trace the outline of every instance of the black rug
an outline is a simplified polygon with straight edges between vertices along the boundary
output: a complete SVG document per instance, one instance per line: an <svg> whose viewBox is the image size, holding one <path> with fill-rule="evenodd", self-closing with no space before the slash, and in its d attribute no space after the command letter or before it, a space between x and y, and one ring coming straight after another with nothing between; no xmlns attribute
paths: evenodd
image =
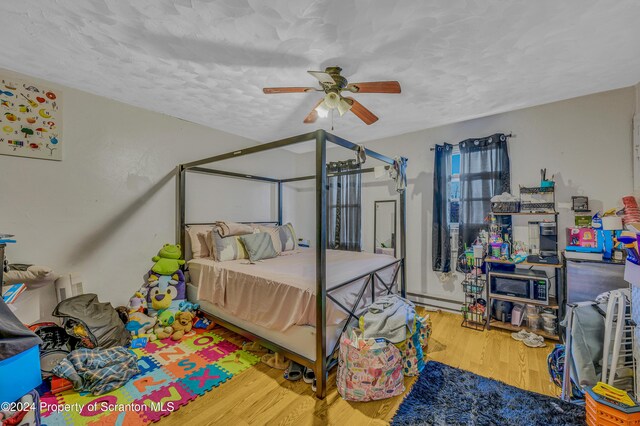
<svg viewBox="0 0 640 426"><path fill-rule="evenodd" d="M584 407L562 401L558 399L524 390L434 361L429 361L413 387L400 406L392 421L392 425L551 425L586 425Z"/></svg>

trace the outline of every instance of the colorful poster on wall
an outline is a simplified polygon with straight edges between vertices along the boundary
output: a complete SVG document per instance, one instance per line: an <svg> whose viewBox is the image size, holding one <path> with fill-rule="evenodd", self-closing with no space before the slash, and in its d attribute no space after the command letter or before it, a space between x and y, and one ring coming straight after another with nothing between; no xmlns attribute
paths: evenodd
<svg viewBox="0 0 640 426"><path fill-rule="evenodd" d="M0 154L54 160L61 160L62 130L62 97L60 91L47 88L40 85L5 77L0 74Z"/></svg>

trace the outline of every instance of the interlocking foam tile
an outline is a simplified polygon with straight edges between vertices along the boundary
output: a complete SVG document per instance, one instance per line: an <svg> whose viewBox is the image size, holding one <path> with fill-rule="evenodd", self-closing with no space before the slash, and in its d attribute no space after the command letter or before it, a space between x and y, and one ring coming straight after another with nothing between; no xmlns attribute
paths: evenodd
<svg viewBox="0 0 640 426"><path fill-rule="evenodd" d="M42 412L41 415L41 426L68 426L68 423L64 416L62 412L56 412L50 411L46 417L42 417Z"/></svg>
<svg viewBox="0 0 640 426"><path fill-rule="evenodd" d="M56 414L55 408L62 402L60 398L53 394L49 392L40 396L41 417L47 417Z"/></svg>
<svg viewBox="0 0 640 426"><path fill-rule="evenodd" d="M258 362L261 358L249 352L241 350L238 350L216 361L215 364L223 369L233 375L240 373Z"/></svg>
<svg viewBox="0 0 640 426"><path fill-rule="evenodd" d="M178 382L174 382L167 386L145 395L133 403L143 404L148 408L141 411L141 416L149 422L154 422L178 409L181 406L186 404L198 396L191 392Z"/></svg>
<svg viewBox="0 0 640 426"><path fill-rule="evenodd" d="M130 410L120 410L107 413L87 423L88 426L139 426L146 423L138 412Z"/></svg>
<svg viewBox="0 0 640 426"><path fill-rule="evenodd" d="M144 375L161 367L161 363L149 355L145 355L138 359L137 363L140 370L140 375Z"/></svg>
<svg viewBox="0 0 640 426"><path fill-rule="evenodd" d="M144 349L147 353L151 354L168 347L174 346L178 344L179 342L171 340L170 338L160 340L156 340L152 342L148 342Z"/></svg>
<svg viewBox="0 0 640 426"><path fill-rule="evenodd" d="M96 419L104 414L106 409L105 405L125 405L130 403L134 400L122 387L107 394L99 396L95 396L85 392L81 394L74 392L65 392L62 396L63 404L68 404L73 407L79 407L79 409L73 408L63 413L65 418L72 424L85 424L91 420Z"/></svg>
<svg viewBox="0 0 640 426"><path fill-rule="evenodd" d="M144 395L166 386L174 380L163 367L152 371L144 375L139 375L131 379L121 388L131 396L131 400L139 399Z"/></svg>
<svg viewBox="0 0 640 426"><path fill-rule="evenodd" d="M182 359L163 366L163 370L169 373L174 379L179 379L204 367L210 362L197 353L193 353Z"/></svg>
<svg viewBox="0 0 640 426"><path fill-rule="evenodd" d="M186 357L194 351L192 349L183 347L179 345L173 345L175 346L165 347L160 349L152 354L152 357L156 360L161 364L164 364L176 361Z"/></svg>
<svg viewBox="0 0 640 426"><path fill-rule="evenodd" d="M220 342L223 341L222 337L212 333L208 332L206 333L199 334L195 337L187 340L183 340L179 345L189 349L193 352Z"/></svg>
<svg viewBox="0 0 640 426"><path fill-rule="evenodd" d="M227 341L222 341L211 346L204 348L197 352L199 354L203 357L211 362L214 362L233 352L234 352L240 349L237 346Z"/></svg>
<svg viewBox="0 0 640 426"><path fill-rule="evenodd" d="M222 383L233 376L231 374L225 371L214 364L211 364L179 380L179 382L189 389L193 394L201 395Z"/></svg>

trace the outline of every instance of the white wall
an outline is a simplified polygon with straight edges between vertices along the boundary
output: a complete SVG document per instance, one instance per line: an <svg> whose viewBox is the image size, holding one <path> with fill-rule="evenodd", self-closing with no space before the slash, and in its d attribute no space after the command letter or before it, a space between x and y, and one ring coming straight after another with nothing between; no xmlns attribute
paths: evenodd
<svg viewBox="0 0 640 426"><path fill-rule="evenodd" d="M509 141L512 176L512 187L515 191L519 185L535 185L539 180L539 170L546 167L548 175L555 174L560 226L560 244L564 245L564 229L572 223L573 217L569 207L572 195L587 195L593 209L621 206L621 197L633 192L632 157L632 119L635 107L635 88L626 88L439 127L365 143L366 147L390 156L401 155L409 158L407 200L408 235L407 239L408 291L445 299L462 301L462 292L459 275L443 279L433 272L431 267L433 152L429 150L434 144L443 142L456 143L467 138L486 136L497 132L512 133L517 136ZM370 251L373 246L373 201L395 198L393 186L388 182L375 181L369 174L363 182L363 249ZM313 219L313 211L299 213L295 223L300 233L314 235L308 227L309 218ZM526 218L514 218L516 238L526 240ZM300 157L299 168L311 170L312 154ZM327 153L330 158L344 156L351 159L351 154L335 148ZM449 303L430 301L448 307L457 306ZM313 209L313 194L306 200ZM374 165L372 160L366 167Z"/></svg>
<svg viewBox="0 0 640 426"><path fill-rule="evenodd" d="M124 303L142 283L142 277L152 265L151 259L164 242L174 242L175 198L174 168L177 164L253 145L254 141L68 88L46 84L64 91L64 132L63 161L59 162L6 156L0 156L0 232L16 234L18 243L7 248L9 261L49 265L60 273L80 273L87 292L94 292L115 305ZM188 202L198 208L188 210L191 221L211 221L221 218L241 220L275 220L274 190L235 179L211 178L211 185L200 176L189 174L194 190L188 192ZM277 177L290 175L295 154L280 150L221 163L218 168ZM38 80L6 71L1 72L25 80Z"/></svg>

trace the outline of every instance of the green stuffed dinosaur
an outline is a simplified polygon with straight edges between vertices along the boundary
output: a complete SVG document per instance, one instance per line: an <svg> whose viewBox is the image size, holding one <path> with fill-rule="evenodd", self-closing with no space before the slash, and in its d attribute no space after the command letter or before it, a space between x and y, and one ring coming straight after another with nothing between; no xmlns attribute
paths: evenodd
<svg viewBox="0 0 640 426"><path fill-rule="evenodd" d="M184 260L180 259L181 255L181 246L179 245L165 244L158 253L158 255L153 257L152 259L155 263L151 269L154 272L161 275L173 275L180 267L180 266L185 264Z"/></svg>

